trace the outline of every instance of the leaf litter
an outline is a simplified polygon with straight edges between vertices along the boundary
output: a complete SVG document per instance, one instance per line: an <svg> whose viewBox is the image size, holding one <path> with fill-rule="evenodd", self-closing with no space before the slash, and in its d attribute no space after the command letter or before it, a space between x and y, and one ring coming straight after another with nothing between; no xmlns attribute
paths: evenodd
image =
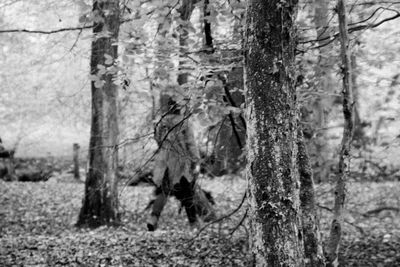
<svg viewBox="0 0 400 267"><path fill-rule="evenodd" d="M184 212L178 214L179 204L175 199L170 199L162 214L157 232L147 232L145 225L149 211L144 209L152 198L153 188L148 186L126 187L121 186L120 199L122 225L118 227L102 227L95 229L79 229L74 226L81 204L84 186L80 183L74 183L72 177L64 178L35 183L0 182L0 266L250 266L251 260L248 245L248 233L247 224L243 220L246 204L230 217L207 228L198 235L199 228L193 229L189 226ZM396 251L400 251L400 217L398 212L380 212L376 215L366 217L365 213L376 208L390 206L400 207L399 183L358 183L350 186L349 193L347 220L341 254L342 266L400 266L400 257ZM247 184L243 179L226 176L218 179L202 181L201 187L213 192L217 204L216 208L221 216L228 214L240 204ZM332 202L329 185L317 186L319 206L330 207ZM320 209L322 232L325 238L331 214L328 210ZM357 227L363 229L361 233Z"/></svg>

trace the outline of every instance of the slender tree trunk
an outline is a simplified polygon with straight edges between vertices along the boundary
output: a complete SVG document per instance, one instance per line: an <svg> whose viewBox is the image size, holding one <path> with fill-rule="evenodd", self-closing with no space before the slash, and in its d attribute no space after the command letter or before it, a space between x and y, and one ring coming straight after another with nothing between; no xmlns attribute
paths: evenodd
<svg viewBox="0 0 400 267"><path fill-rule="evenodd" d="M10 176L12 180L18 180L18 177L16 176L15 169L15 163L14 156L15 152L16 151L12 150L9 152L8 169L8 173Z"/></svg>
<svg viewBox="0 0 400 267"><path fill-rule="evenodd" d="M301 211L303 231L305 255L305 265L311 267L324 266L324 257L319 232L318 218L316 212L315 192L314 187L313 174L305 142L301 128L299 126L298 133L298 150L297 161L300 177L300 193Z"/></svg>
<svg viewBox="0 0 400 267"><path fill-rule="evenodd" d="M93 0L93 13L95 16L93 32L95 36L92 44L91 67L91 74L98 77L91 83L92 97L92 111L91 132L89 148L89 168L85 184L85 194L83 204L79 216L77 224L79 226L97 227L101 225L111 225L118 222L117 173L117 167L118 159L116 146L118 142L117 101L117 85L114 84L113 79L116 73L110 69L106 69L113 66L118 56L117 47L116 43L118 39L119 25L119 0ZM105 31L109 34L104 35Z"/></svg>
<svg viewBox="0 0 400 267"><path fill-rule="evenodd" d="M80 179L79 166L79 148L80 148L79 144L75 143L73 145L73 155L74 173L74 177L77 181L78 180Z"/></svg>
<svg viewBox="0 0 400 267"><path fill-rule="evenodd" d="M342 87L343 103L344 127L343 136L340 153L337 181L335 190L334 209L333 219L330 232L327 249L327 262L328 266L338 266L338 254L342 231L343 219L343 213L345 201L346 185L350 162L350 152L353 128L353 106L351 70L351 64L349 44L348 30L346 9L344 0L338 0L337 7L339 22L339 27L341 47L341 54L343 78L343 89Z"/></svg>
<svg viewBox="0 0 400 267"><path fill-rule="evenodd" d="M247 91L246 104L248 153L247 158L247 175L249 182L251 245L255 266L304 266L304 253L300 215L299 178L296 165L297 151L297 123L296 116L295 67L295 20L298 2L296 0L280 1L249 0L247 4L245 82Z"/></svg>
<svg viewBox="0 0 400 267"><path fill-rule="evenodd" d="M205 49L207 53L213 53L214 51L213 43L213 39L212 35L210 18L209 17L211 14L209 6L210 5L209 0L204 0L203 13L204 18L205 16L204 23L204 43Z"/></svg>

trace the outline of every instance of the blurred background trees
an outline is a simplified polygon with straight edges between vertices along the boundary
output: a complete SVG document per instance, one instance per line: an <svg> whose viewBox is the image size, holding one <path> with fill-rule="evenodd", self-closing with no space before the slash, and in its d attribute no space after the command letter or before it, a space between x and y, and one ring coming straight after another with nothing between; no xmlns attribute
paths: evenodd
<svg viewBox="0 0 400 267"><path fill-rule="evenodd" d="M160 95L169 95L179 104L188 105L193 115L191 122L196 128L196 141L201 148L204 159L204 170L213 175L236 172L244 167L245 127L243 116L243 100L242 61L244 2L194 1L184 18L179 10L180 5L174 1L127 1L121 4L121 29L118 43L119 47L117 82L123 89L118 98L120 129L120 160L134 168L144 164L157 146L151 137L155 121L161 116ZM0 5L2 38L1 63L1 132L5 146L16 149L16 156L69 156L72 142L80 143L83 154L88 150L89 129L90 77L88 73L92 19L90 3L82 0L70 1L48 1L44 3L25 1L6 1ZM358 179L394 178L400 166L387 154L396 154L398 125L397 120L398 54L393 46L397 41L397 3L377 1L348 1L352 57L354 72L356 119L355 150L352 170ZM297 20L300 38L297 50L297 88L301 112L301 123L304 128L316 181L327 181L335 169L342 125L339 98L338 23L334 13L335 4L331 1L300 2L300 10ZM9 31L23 29L27 32Z"/></svg>
<svg viewBox="0 0 400 267"><path fill-rule="evenodd" d="M0 133L6 148L17 156L16 170L26 169L25 163L32 165L27 158L38 157L54 158L71 157L71 143L80 143L84 161L89 161L86 196L90 195L91 186L103 192L97 199L111 196L109 222L118 220L116 190L117 176L138 182L142 176L151 177L155 163L154 157L166 139L160 133L174 129L177 125L163 125L167 113L178 113L188 119L184 130L194 132L193 140L184 140L185 145L199 148L198 164L202 173L212 177L227 174L242 174L246 163L246 136L248 128L244 113L246 108L245 99L244 72L245 0L220 1L160 0L147 1L125 0L118 3L118 21L107 25L107 12L100 16L101 10L93 9L91 1L82 0L66 1L44 1L7 0L0 3ZM379 181L398 180L400 175L399 150L399 52L396 45L399 41L400 2L394 1L381 1L351 0L346 2L348 16L355 120L350 178L356 181ZM299 112L299 123L312 163L303 174L310 176L310 169L318 183L331 182L340 171L338 162L344 124L342 108L341 85L342 64L340 60L339 25L337 17L336 1L299 1L296 22L299 38L295 51L295 60L296 76L287 78L295 86ZM39 170L31 171L38 180L48 180L48 169L56 170L54 163L33 161ZM86 219L100 214L90 212L101 205L90 203L94 198L85 200L80 223L93 224ZM262 115L269 119L279 119L271 104ZM287 72L280 69L282 61L268 66L272 73ZM282 109L295 103L277 103ZM292 140L280 146L285 148L296 143ZM98 47L95 43L106 39L108 43ZM104 25L105 31L96 32L98 25ZM99 133L107 135L108 141L101 140ZM257 66L253 66L251 76L257 74ZM270 149L265 158L275 156ZM101 4L118 2L101 0ZM28 175L22 171L19 180ZM109 103L110 110L105 109L104 103ZM90 105L93 99L93 104L91 118ZM298 122L291 117L294 126Z"/></svg>

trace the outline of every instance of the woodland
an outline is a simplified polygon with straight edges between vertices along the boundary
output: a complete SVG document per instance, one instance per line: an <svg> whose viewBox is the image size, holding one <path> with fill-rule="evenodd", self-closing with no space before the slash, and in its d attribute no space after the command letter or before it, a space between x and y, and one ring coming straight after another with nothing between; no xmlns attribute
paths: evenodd
<svg viewBox="0 0 400 267"><path fill-rule="evenodd" d="M400 34L400 1L365 0L0 0L0 266L400 266L400 121Z"/></svg>

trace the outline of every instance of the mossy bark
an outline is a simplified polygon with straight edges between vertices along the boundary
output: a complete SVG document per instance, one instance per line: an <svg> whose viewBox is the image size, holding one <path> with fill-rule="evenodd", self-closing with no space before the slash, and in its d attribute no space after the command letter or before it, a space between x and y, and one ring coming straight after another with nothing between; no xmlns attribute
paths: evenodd
<svg viewBox="0 0 400 267"><path fill-rule="evenodd" d="M117 86L113 81L115 73L111 72L100 72L98 66L110 67L114 64L118 56L117 42L120 22L119 19L119 0L103 0L101 1L93 0L93 13L96 17L93 30L94 38L92 42L91 67L91 74L96 76L103 82L103 86L92 81L91 85L92 97L92 112L91 131L89 149L89 168L85 184L85 194L77 225L80 226L97 227L103 225L113 225L118 223L117 172L118 153L116 148L118 143L117 97ZM110 33L105 36L105 32ZM109 57L112 59L110 63Z"/></svg>
<svg viewBox="0 0 400 267"><path fill-rule="evenodd" d="M249 183L251 246L255 266L304 266L304 252L300 213L299 177L296 165L297 151L297 128L295 78L294 67L296 39L295 22L298 2L294 0L284 1L275 0L271 1L251 0L247 4L245 77L246 93L247 141L248 150L247 161L247 175Z"/></svg>

